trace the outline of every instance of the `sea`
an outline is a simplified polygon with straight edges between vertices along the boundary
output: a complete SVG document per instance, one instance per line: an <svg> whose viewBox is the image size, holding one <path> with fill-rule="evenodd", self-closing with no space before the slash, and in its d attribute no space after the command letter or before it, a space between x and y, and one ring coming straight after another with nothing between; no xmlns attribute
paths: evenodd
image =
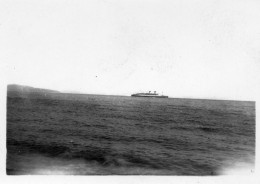
<svg viewBox="0 0 260 184"><path fill-rule="evenodd" d="M7 99L7 141L6 174L11 175L148 175L201 176L243 174L251 174L255 172L255 102L193 99L163 98L145 98L125 96L113 96L57 93L14 93L8 92Z"/></svg>

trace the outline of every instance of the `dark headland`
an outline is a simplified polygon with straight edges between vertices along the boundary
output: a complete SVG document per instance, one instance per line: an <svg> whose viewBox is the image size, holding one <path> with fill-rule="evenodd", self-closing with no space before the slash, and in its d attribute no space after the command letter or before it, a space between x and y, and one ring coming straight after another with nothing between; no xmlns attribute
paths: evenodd
<svg viewBox="0 0 260 184"><path fill-rule="evenodd" d="M59 91L52 90L48 89L36 88L28 86L13 84L11 84L7 86L7 91L9 92L13 92L28 93L59 93Z"/></svg>

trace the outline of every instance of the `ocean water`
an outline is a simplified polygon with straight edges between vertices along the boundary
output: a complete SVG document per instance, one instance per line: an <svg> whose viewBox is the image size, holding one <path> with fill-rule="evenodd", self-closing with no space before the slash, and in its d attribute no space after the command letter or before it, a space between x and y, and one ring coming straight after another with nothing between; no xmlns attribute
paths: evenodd
<svg viewBox="0 0 260 184"><path fill-rule="evenodd" d="M214 175L231 174L237 171L246 171L243 173L249 174L254 172L255 148L255 102L176 99L137 98L131 97L70 94L19 94L9 92L7 99L7 157L6 170L8 175L47 174L100 175Z"/></svg>

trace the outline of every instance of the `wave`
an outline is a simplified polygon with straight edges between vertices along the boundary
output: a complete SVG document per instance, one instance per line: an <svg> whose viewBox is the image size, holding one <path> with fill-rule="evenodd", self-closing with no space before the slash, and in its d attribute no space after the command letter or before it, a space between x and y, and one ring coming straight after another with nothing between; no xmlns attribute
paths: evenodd
<svg viewBox="0 0 260 184"><path fill-rule="evenodd" d="M104 148L93 146L86 146L81 150L73 150L69 147L58 145L55 143L51 143L47 145L45 144L38 144L34 142L30 142L9 140L7 144L8 153L10 154L14 153L25 154L33 154L38 153L50 157L57 157L65 159L84 159L85 161L97 163L103 166L138 166L146 168L161 169L165 168L165 166L157 164L150 162L148 158L142 158L131 153L127 154L125 153L121 154L117 153L109 148Z"/></svg>

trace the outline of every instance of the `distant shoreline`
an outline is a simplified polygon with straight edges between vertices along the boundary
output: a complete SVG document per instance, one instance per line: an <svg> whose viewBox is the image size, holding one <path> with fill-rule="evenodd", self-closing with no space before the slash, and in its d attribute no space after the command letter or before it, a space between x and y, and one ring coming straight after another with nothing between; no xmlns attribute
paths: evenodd
<svg viewBox="0 0 260 184"><path fill-rule="evenodd" d="M33 94L31 93L38 94L43 94L41 93L47 94L45 93L52 94L56 94L75 95L86 95L101 96L105 96L122 97L131 97L132 99L131 95L117 95L99 94L93 94L81 93L71 92L73 93L67 92L62 92L54 90L40 88L36 88L29 86L20 85L14 84L11 84L7 85L7 92L14 92L24 94ZM212 99L204 98L180 97L181 98L171 97L170 96L167 98L162 100L176 99L174 100L199 100L218 101L223 101L242 102L248 102L255 103L255 101L247 100L239 100L221 99ZM138 97L141 98L143 97Z"/></svg>

